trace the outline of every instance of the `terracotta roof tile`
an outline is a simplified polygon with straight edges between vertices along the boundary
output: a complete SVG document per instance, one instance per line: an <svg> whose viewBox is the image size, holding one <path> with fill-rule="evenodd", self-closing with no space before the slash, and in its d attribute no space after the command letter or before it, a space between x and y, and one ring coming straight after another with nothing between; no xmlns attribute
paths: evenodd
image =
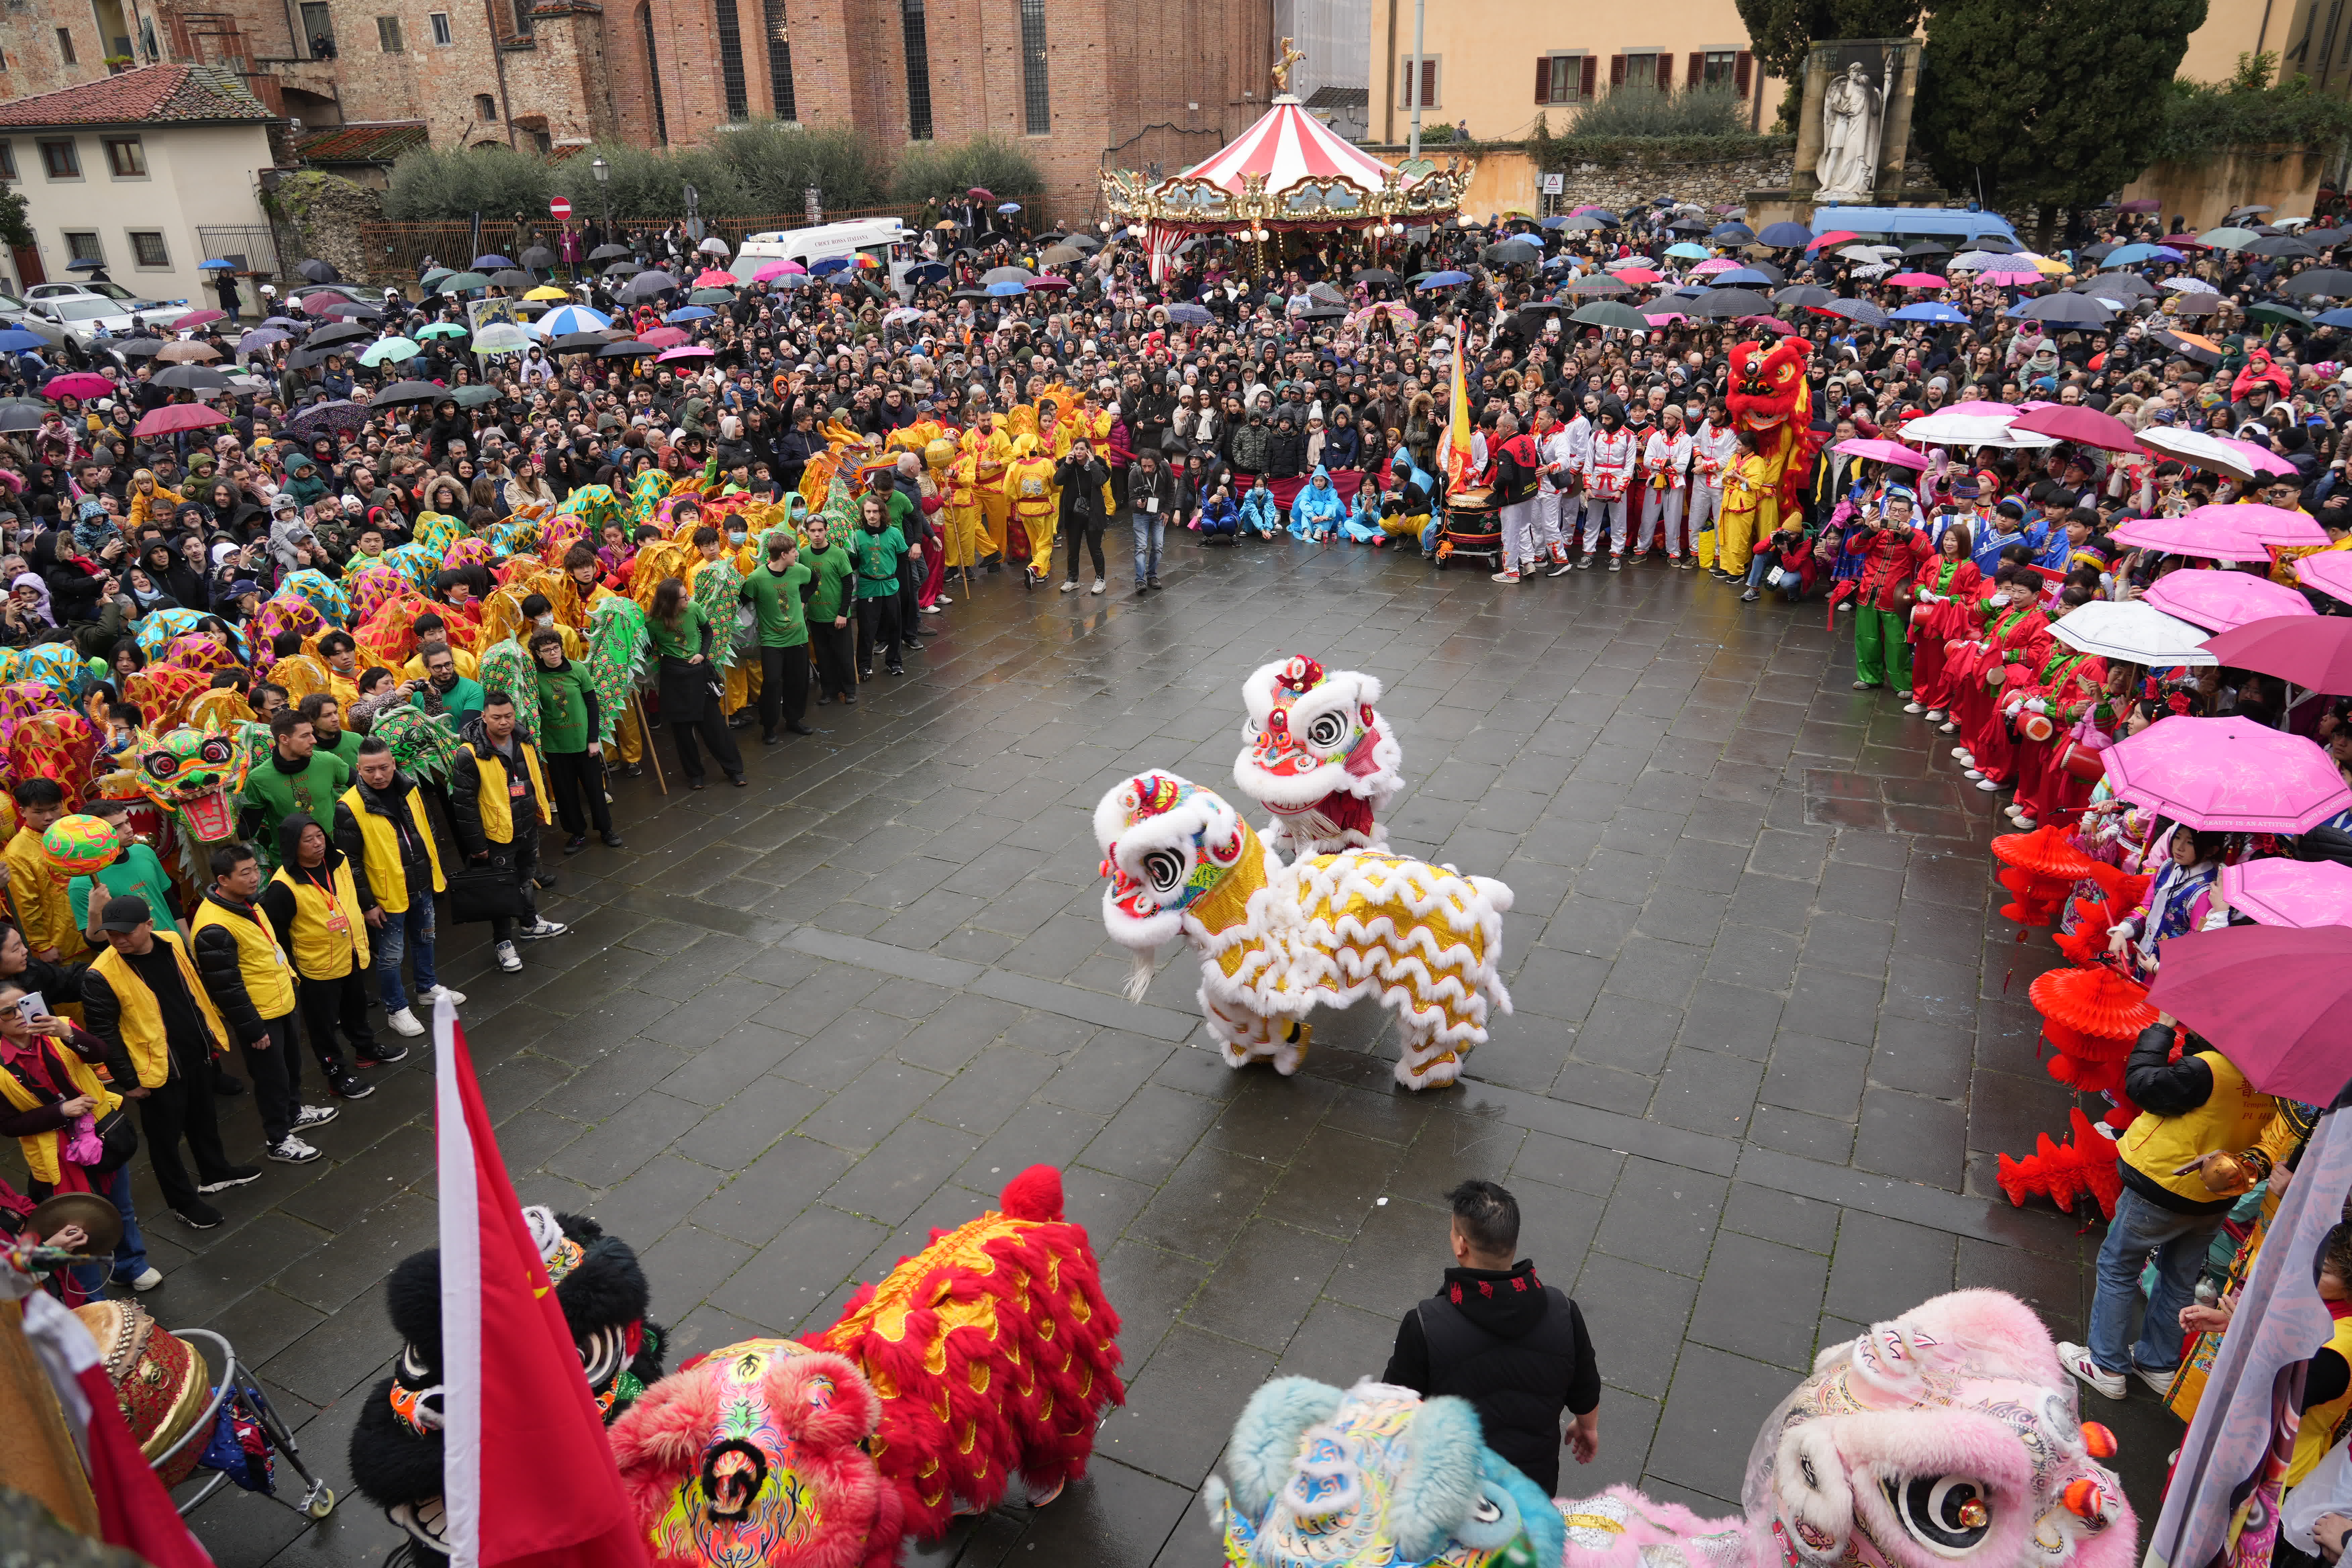
<svg viewBox="0 0 2352 1568"><path fill-rule="evenodd" d="M42 128L80 125L210 122L228 121L268 121L274 117L235 74L214 67L170 64L133 69L93 81L0 104L0 128Z"/></svg>

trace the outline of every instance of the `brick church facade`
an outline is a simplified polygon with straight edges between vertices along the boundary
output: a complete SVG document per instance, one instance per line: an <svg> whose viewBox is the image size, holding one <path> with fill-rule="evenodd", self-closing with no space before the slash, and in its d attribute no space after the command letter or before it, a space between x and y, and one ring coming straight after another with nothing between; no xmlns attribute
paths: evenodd
<svg viewBox="0 0 2352 1568"><path fill-rule="evenodd" d="M1169 173L1207 155L1264 111L1270 91L1274 0L16 0L11 28L0 31L0 101L95 79L125 65L182 59L235 69L269 108L301 123L297 143L332 128L384 127L385 136L339 136L337 146L455 148L495 143L557 156L596 140L656 147L701 142L735 121L769 116L814 126L856 126L890 149L910 141L956 142L986 132L1023 142L1045 171L1058 221L1079 221L1092 209L1097 170L1107 162Z"/></svg>

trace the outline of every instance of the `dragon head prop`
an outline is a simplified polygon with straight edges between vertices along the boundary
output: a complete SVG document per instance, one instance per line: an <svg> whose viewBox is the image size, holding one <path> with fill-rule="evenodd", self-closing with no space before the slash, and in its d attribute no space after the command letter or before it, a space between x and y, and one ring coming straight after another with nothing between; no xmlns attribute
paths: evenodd
<svg viewBox="0 0 2352 1568"><path fill-rule="evenodd" d="M210 845L235 838L235 803L248 773L250 750L230 732L182 726L153 735L143 735L129 759L134 765L126 772L140 794L163 811L173 814L197 841Z"/></svg>
<svg viewBox="0 0 2352 1568"><path fill-rule="evenodd" d="M1383 689L1377 677L1350 670L1328 670L1314 658L1297 656L1259 668L1243 684L1247 714L1242 731L1243 748L1234 763L1234 781L1243 792L1286 817L1309 811L1330 795L1350 796L1381 810L1402 790L1401 750L1391 724L1374 709Z"/></svg>

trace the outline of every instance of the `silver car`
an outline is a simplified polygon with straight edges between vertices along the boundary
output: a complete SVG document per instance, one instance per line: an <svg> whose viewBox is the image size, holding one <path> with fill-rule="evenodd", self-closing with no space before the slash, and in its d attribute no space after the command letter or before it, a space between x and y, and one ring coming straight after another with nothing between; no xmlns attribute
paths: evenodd
<svg viewBox="0 0 2352 1568"><path fill-rule="evenodd" d="M100 345L104 337L128 334L136 320L165 332L192 309L184 304L167 305L137 299L123 300L91 294L42 296L30 301L32 312L63 329L69 338L85 352Z"/></svg>

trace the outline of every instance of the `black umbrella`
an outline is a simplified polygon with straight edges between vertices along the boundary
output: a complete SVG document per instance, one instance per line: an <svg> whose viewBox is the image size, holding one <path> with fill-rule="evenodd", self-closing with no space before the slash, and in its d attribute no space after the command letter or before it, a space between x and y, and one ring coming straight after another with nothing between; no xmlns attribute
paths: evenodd
<svg viewBox="0 0 2352 1568"><path fill-rule="evenodd" d="M1606 296L1624 294L1632 291L1632 286L1622 282L1612 276L1602 273L1581 278L1568 286L1566 292L1581 297Z"/></svg>
<svg viewBox="0 0 2352 1568"><path fill-rule="evenodd" d="M2313 294L2334 298L2352 298L2352 272L2338 268L2316 268L2298 274L2286 281L2283 287L2285 292L2297 295Z"/></svg>
<svg viewBox="0 0 2352 1568"><path fill-rule="evenodd" d="M341 281L341 275L333 266L324 260L310 259L299 264L296 270L304 279L313 283L329 284Z"/></svg>
<svg viewBox="0 0 2352 1568"><path fill-rule="evenodd" d="M1786 274L1781 268L1769 261L1758 259L1743 260L1742 269L1760 274L1776 285L1785 281Z"/></svg>
<svg viewBox="0 0 2352 1568"><path fill-rule="evenodd" d="M1089 253L1100 250L1103 242L1092 235L1076 234L1066 237L1063 242Z"/></svg>
<svg viewBox="0 0 2352 1568"><path fill-rule="evenodd" d="M1906 258L1916 258L1935 256L1948 256L1953 253L1949 247L1935 239L1920 239L1903 248L1902 255Z"/></svg>
<svg viewBox="0 0 2352 1568"><path fill-rule="evenodd" d="M341 323L318 328L311 331L305 341L305 346L313 349L344 342L372 341L378 335L373 329L352 323Z"/></svg>
<svg viewBox="0 0 2352 1568"><path fill-rule="evenodd" d="M524 268L535 269L550 269L556 264L557 258L551 250L544 247L533 247L525 250L519 259Z"/></svg>
<svg viewBox="0 0 2352 1568"><path fill-rule="evenodd" d="M2305 242L2323 248L2339 244L2347 238L2352 238L2352 228L2331 227L2327 228L2307 228L2302 232L2301 237Z"/></svg>
<svg viewBox="0 0 2352 1568"><path fill-rule="evenodd" d="M1537 247L1523 239L1513 238L1486 247L1481 253L1482 259L1493 266L1532 265L1540 259L1541 252Z"/></svg>
<svg viewBox="0 0 2352 1568"><path fill-rule="evenodd" d="M667 271L640 271L629 279L619 291L619 297L625 300L641 300L679 287L677 279Z"/></svg>
<svg viewBox="0 0 2352 1568"><path fill-rule="evenodd" d="M495 286L511 289L530 289L537 286L538 279L527 272L518 269L505 269L490 275L490 282Z"/></svg>
<svg viewBox="0 0 2352 1568"><path fill-rule="evenodd" d="M1359 269L1354 275L1354 281L1360 283L1394 285L1399 280L1396 274L1385 268L1371 268Z"/></svg>
<svg viewBox="0 0 2352 1568"><path fill-rule="evenodd" d="M2200 292L2184 292L2175 297L2168 305L2172 314L2187 317L2203 316L2217 313L2221 306L2221 300L2217 295Z"/></svg>
<svg viewBox="0 0 2352 1568"><path fill-rule="evenodd" d="M582 353L596 353L614 341L602 331L569 334L556 338L549 346L552 353L559 355Z"/></svg>
<svg viewBox="0 0 2352 1568"><path fill-rule="evenodd" d="M1726 319L1748 315L1770 315L1773 310L1773 302L1763 295L1746 289L1734 288L1710 290L1691 302L1687 308L1689 314L1708 318Z"/></svg>
<svg viewBox="0 0 2352 1568"><path fill-rule="evenodd" d="M129 358L151 357L160 353L163 345L155 340L136 338L105 340L102 346L110 353Z"/></svg>
<svg viewBox="0 0 2352 1568"><path fill-rule="evenodd" d="M950 298L956 300L983 300L992 297L983 289L961 289L952 291Z"/></svg>
<svg viewBox="0 0 2352 1568"><path fill-rule="evenodd" d="M598 357L649 357L662 353L660 347L632 339L607 343L597 351Z"/></svg>
<svg viewBox="0 0 2352 1568"><path fill-rule="evenodd" d="M37 408L12 406L0 409L0 434L36 430L40 427L46 416L45 411Z"/></svg>
<svg viewBox="0 0 2352 1568"><path fill-rule="evenodd" d="M1667 226L1670 231L1683 233L1700 233L1708 231L1709 226L1702 220L1696 217L1683 217Z"/></svg>
<svg viewBox="0 0 2352 1568"><path fill-rule="evenodd" d="M613 262L603 269L603 276L608 279L630 279L645 271L645 268L632 260L619 260Z"/></svg>
<svg viewBox="0 0 2352 1568"><path fill-rule="evenodd" d="M156 384L188 390L206 390L226 387L228 378L225 374L204 365L187 364L173 364L155 373L152 378Z"/></svg>
<svg viewBox="0 0 2352 1568"><path fill-rule="evenodd" d="M1858 324L1874 328L1885 325L1888 318L1885 312L1878 307L1864 300L1838 298L1833 298L1812 308L1854 321Z"/></svg>
<svg viewBox="0 0 2352 1568"><path fill-rule="evenodd" d="M630 247L623 245L608 243L598 247L588 253L588 259L592 261L602 261L629 258L634 254Z"/></svg>
<svg viewBox="0 0 2352 1568"><path fill-rule="evenodd" d="M324 363L329 357L340 355L348 357L350 351L342 345L308 346L295 350L289 354L287 362L289 367L297 370L312 368Z"/></svg>
<svg viewBox="0 0 2352 1568"><path fill-rule="evenodd" d="M430 405L449 395L446 389L430 383L413 379L398 381L371 395L369 400L370 405L379 407L409 405Z"/></svg>
<svg viewBox="0 0 2352 1568"><path fill-rule="evenodd" d="M1798 285L1779 289L1772 297L1774 301L1781 306L1802 307L1826 305L1834 296L1828 289L1813 285Z"/></svg>
<svg viewBox="0 0 2352 1568"><path fill-rule="evenodd" d="M1344 318L1348 313L1345 309L1334 306L1319 305L1307 309L1299 313L1301 319L1318 320Z"/></svg>
<svg viewBox="0 0 2352 1568"><path fill-rule="evenodd" d="M2257 239L2243 248L2248 254L2274 258L2316 258L2319 253L2318 249L2303 239L2289 235L2276 235Z"/></svg>

